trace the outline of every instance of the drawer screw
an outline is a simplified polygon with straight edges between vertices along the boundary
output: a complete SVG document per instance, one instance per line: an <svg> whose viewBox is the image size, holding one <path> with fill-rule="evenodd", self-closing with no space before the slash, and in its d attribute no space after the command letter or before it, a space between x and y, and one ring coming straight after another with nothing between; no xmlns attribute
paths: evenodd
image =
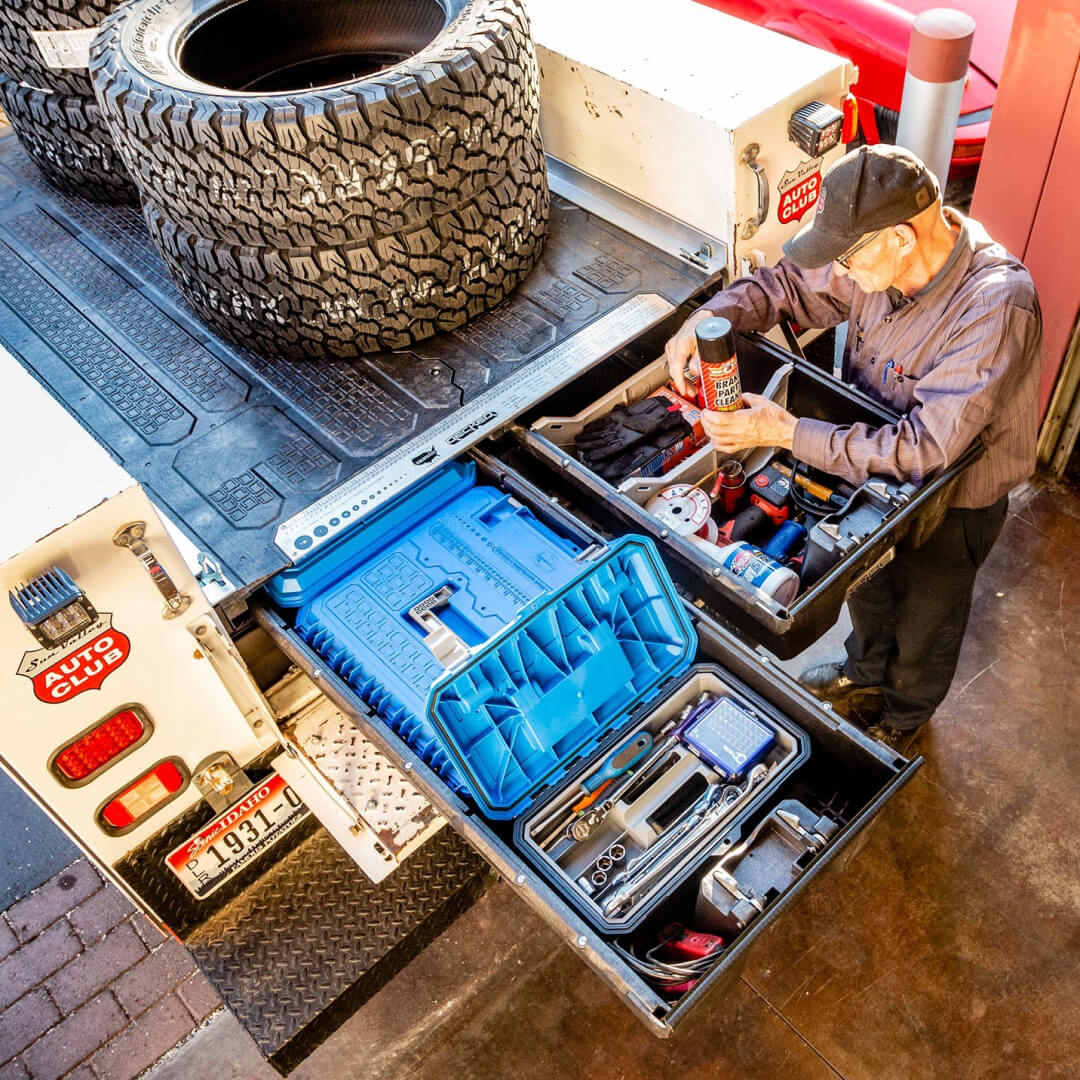
<svg viewBox="0 0 1080 1080"><path fill-rule="evenodd" d="M320 668L314 668L311 673L312 679L317 679L321 678L322 673Z"/></svg>
<svg viewBox="0 0 1080 1080"><path fill-rule="evenodd" d="M667 539L669 536L669 530L663 529L659 534L662 539Z"/></svg>
<svg viewBox="0 0 1080 1080"><path fill-rule="evenodd" d="M411 771L413 767L412 761L408 761L403 764L403 770L407 772Z"/></svg>
<svg viewBox="0 0 1080 1080"><path fill-rule="evenodd" d="M577 945L583 949L587 943L587 939L585 935L580 935L577 939Z"/></svg>
<svg viewBox="0 0 1080 1080"><path fill-rule="evenodd" d="M516 884L520 886L524 884L526 880L525 874L519 873L515 879Z"/></svg>

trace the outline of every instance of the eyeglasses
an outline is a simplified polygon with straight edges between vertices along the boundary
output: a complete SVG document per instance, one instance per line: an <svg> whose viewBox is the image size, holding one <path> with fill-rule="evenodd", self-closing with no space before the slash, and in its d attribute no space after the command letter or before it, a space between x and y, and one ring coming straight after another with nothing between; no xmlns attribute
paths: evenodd
<svg viewBox="0 0 1080 1080"><path fill-rule="evenodd" d="M866 246L878 235L885 229L878 229L868 235L842 254L832 260L849 272L851 268L850 259L853 255Z"/></svg>

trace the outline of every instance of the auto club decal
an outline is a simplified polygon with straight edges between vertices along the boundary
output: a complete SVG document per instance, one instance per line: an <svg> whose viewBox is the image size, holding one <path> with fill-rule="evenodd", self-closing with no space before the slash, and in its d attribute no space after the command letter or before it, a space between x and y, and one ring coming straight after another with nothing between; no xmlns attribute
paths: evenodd
<svg viewBox="0 0 1080 1080"><path fill-rule="evenodd" d="M112 627L111 613L104 612L74 639L54 648L30 651L24 654L17 673L31 680L35 696L45 704L57 704L67 701L88 690L99 689L106 678L126 661L130 652L130 640L124 633Z"/></svg>
<svg viewBox="0 0 1080 1080"><path fill-rule="evenodd" d="M800 162L794 170L785 172L778 183L780 197L777 216L780 223L784 224L801 219L816 203L821 190L821 172L822 158Z"/></svg>

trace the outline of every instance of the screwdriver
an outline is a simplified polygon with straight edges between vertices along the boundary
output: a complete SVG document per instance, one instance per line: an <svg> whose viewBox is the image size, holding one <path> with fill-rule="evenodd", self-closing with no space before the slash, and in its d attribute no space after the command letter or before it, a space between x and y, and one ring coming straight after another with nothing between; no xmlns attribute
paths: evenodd
<svg viewBox="0 0 1080 1080"><path fill-rule="evenodd" d="M648 731L640 731L632 739L615 750L598 770L587 778L580 786L588 793L571 808L571 812L560 821L558 827L546 837L545 841L565 830L567 826L573 822L580 812L592 805L602 792L617 777L627 772L653 748L653 737Z"/></svg>
<svg viewBox="0 0 1080 1080"><path fill-rule="evenodd" d="M842 483L834 490L800 473L793 474L792 468L781 462L775 461L771 464L777 471L791 479L802 487L812 496L830 505L840 508L845 506L852 490L847 485ZM842 488L848 488L849 496L845 497Z"/></svg>

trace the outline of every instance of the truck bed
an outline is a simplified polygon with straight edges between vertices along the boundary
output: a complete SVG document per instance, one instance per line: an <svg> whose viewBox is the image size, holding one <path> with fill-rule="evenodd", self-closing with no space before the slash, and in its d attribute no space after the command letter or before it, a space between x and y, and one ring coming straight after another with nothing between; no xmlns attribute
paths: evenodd
<svg viewBox="0 0 1080 1080"><path fill-rule="evenodd" d="M525 369L590 326L587 355L575 358L580 372L616 350L628 336L617 318L598 323L637 297L660 297L664 313L675 309L707 284L706 274L635 239L556 195L543 261L513 298L474 323L401 352L374 354L361 359L304 362L268 357L224 343L196 319L178 294L149 239L137 207L103 206L56 192L47 185L11 134L0 137L0 339L152 495L154 500L216 564L232 591L245 592L288 564L310 535L293 547L275 541L283 527L317 503L332 506L333 521L359 515L368 472L384 487L387 465L434 426L458 415L470 429L468 407L494 388L520 386ZM460 450L510 418L520 405L508 402L484 407L484 423L454 441ZM555 389L541 378L533 398Z"/></svg>

